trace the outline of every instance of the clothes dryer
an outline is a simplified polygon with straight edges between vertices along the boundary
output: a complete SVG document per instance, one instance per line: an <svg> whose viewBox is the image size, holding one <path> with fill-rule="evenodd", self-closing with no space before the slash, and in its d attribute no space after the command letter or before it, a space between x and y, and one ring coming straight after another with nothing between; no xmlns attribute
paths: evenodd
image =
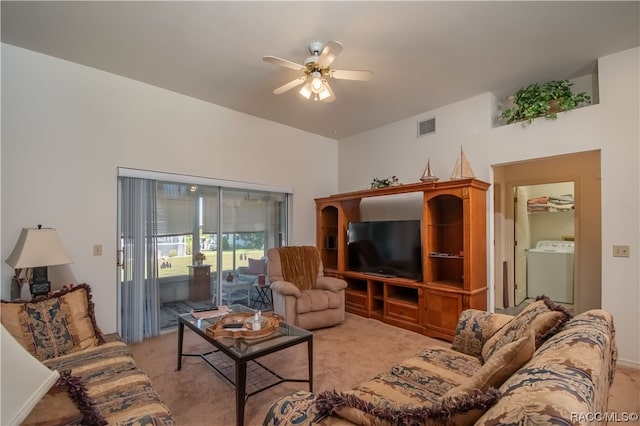
<svg viewBox="0 0 640 426"><path fill-rule="evenodd" d="M546 295L553 301L572 304L574 300L574 241L540 240L535 247L529 250L527 256L527 295L530 299L541 295Z"/></svg>

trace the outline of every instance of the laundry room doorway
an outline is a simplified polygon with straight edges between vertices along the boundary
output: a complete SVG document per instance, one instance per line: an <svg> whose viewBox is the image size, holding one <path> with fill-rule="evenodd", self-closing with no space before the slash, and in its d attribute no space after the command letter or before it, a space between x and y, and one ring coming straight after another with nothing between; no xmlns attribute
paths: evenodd
<svg viewBox="0 0 640 426"><path fill-rule="evenodd" d="M511 313L528 302L535 292L547 292L548 288L530 290L527 281L527 257L539 242L551 242L551 248L557 251L573 249L573 296L574 314L601 307L602 275L601 179L600 175L601 151L596 150L535 159L492 165L492 239L493 243L491 276L492 286L490 305L495 311ZM573 213L552 211L529 212L528 208L544 210L549 206L536 206L535 198L553 195L566 195L573 192L573 208L560 205L560 209L569 208ZM559 241L573 247L559 247L552 244ZM550 191L556 184L566 185Z"/></svg>
<svg viewBox="0 0 640 426"><path fill-rule="evenodd" d="M533 185L514 187L514 278L514 305L519 305L526 299L532 299L543 294L549 296L553 301L573 305L574 297L574 262L575 218L574 181Z"/></svg>

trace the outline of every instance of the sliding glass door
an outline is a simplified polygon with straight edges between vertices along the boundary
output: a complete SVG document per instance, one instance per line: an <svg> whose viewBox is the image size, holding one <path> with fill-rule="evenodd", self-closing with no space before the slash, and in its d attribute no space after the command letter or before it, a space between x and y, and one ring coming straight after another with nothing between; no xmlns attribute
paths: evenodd
<svg viewBox="0 0 640 426"><path fill-rule="evenodd" d="M266 252L269 248L283 246L286 240L286 194L278 193L231 189L221 189L221 212L220 231L219 235L222 249L219 253L221 262L215 285L219 305L240 304L254 307L253 299L257 292L256 286L260 277L266 275Z"/></svg>
<svg viewBox="0 0 640 426"><path fill-rule="evenodd" d="M119 176L119 229L121 241L120 269L120 307L119 328L126 342L133 342L157 335L160 331L177 326L176 316L196 308L237 303L260 309L270 309L267 305L256 306L257 284L263 280L266 273L266 250L286 244L290 193L250 188L231 188L203 183L201 178L194 178L194 183L149 179L141 179ZM130 182L135 182L144 190L132 191Z"/></svg>

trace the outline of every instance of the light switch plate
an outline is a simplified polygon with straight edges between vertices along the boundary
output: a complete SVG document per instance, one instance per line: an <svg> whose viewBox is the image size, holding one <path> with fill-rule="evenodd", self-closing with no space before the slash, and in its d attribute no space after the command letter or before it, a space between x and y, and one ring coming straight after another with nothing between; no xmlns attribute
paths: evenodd
<svg viewBox="0 0 640 426"><path fill-rule="evenodd" d="M627 245L613 245L613 256L616 257L629 257L629 246Z"/></svg>
<svg viewBox="0 0 640 426"><path fill-rule="evenodd" d="M100 244L94 244L93 247L93 254L94 256L98 256L102 255L102 245Z"/></svg>

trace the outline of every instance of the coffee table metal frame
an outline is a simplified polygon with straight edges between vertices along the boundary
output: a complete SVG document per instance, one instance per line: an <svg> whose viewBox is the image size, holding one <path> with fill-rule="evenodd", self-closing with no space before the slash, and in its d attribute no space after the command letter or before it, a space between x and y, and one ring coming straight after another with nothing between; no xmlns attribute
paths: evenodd
<svg viewBox="0 0 640 426"><path fill-rule="evenodd" d="M199 357L213 368L236 388L236 426L243 426L245 402L249 397L275 386L284 382L309 382L309 392L313 392L313 333L309 331L284 323L271 335L258 339L230 338L214 339L206 333L206 328L217 322L221 317L199 320L188 314L178 316L178 348L177 371L182 368L182 357ZM297 379L285 378L260 363L257 358L306 342L307 343L308 355L308 379ZM273 376L277 381L254 391L250 393L246 393L247 367L248 362L252 362ZM185 326L216 348L205 353L183 353L184 330ZM220 351L234 361L235 367L235 382L206 357ZM243 305L230 305L233 313L244 312L254 312Z"/></svg>

